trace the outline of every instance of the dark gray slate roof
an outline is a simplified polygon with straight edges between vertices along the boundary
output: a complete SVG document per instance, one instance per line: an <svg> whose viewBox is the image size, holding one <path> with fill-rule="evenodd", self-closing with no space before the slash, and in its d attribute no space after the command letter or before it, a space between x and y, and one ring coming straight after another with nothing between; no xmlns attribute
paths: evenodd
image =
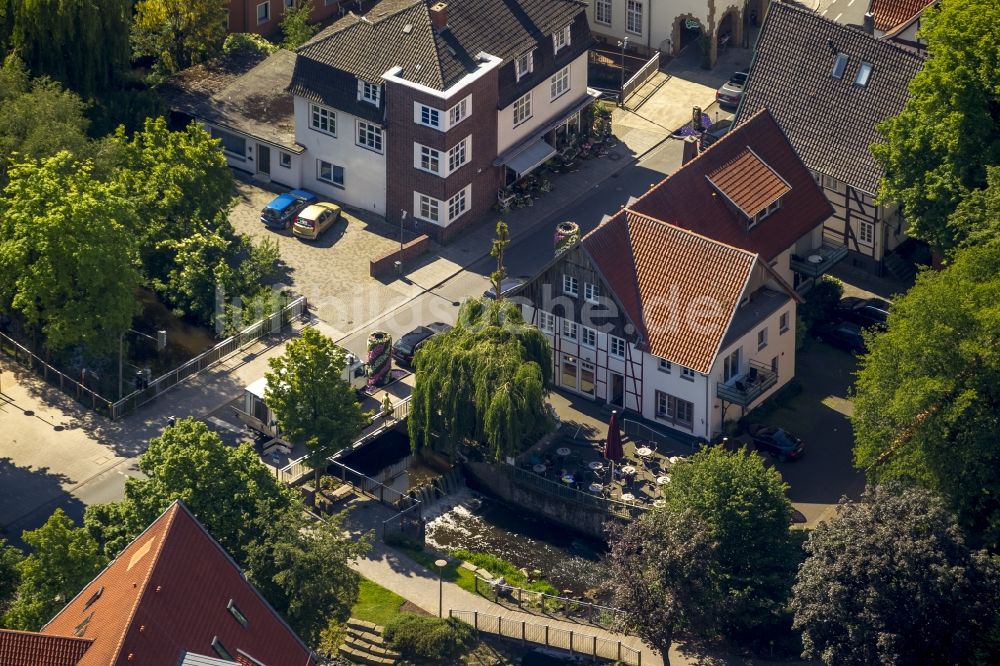
<svg viewBox="0 0 1000 666"><path fill-rule="evenodd" d="M909 96L908 84L922 67L922 58L889 42L874 38L857 27L841 25L808 10L774 0L771 4L759 38L743 100L737 113L736 124L744 122L764 107L769 109L806 165L866 192L876 193L883 173L868 147L883 140L875 128L883 120L900 112ZM842 79L832 76L837 51L849 57ZM866 86L856 85L855 80L862 62L871 64L873 68Z"/></svg>
<svg viewBox="0 0 1000 666"><path fill-rule="evenodd" d="M432 29L429 7L436 0L383 0L362 17L349 14L319 33L297 50L300 61L310 61L297 65L291 88L293 93L324 101L354 92L322 81L324 71L337 70L370 82L378 82L386 71L395 66L402 67L401 77L442 91L475 68L475 55L484 51L508 61L558 29L569 25L577 15L585 11L585 4L576 0L448 0L448 28L437 35Z"/></svg>

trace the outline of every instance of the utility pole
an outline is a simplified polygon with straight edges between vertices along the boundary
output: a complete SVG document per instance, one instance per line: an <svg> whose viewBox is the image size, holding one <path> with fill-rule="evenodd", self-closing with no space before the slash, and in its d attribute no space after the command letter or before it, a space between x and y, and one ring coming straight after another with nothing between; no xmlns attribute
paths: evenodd
<svg viewBox="0 0 1000 666"><path fill-rule="evenodd" d="M619 107L624 106L624 96L625 74L625 52L629 37L626 36L616 44L621 48L621 81L620 88Z"/></svg>

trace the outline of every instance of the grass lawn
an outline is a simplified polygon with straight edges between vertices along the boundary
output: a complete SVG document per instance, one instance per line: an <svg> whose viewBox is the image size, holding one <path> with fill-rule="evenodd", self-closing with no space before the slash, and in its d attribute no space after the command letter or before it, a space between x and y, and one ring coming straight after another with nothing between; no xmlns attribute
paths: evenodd
<svg viewBox="0 0 1000 666"><path fill-rule="evenodd" d="M475 593L475 575L472 571L462 568L460 562L452 560L440 571L444 581L455 583L464 590ZM419 564L425 567L430 571L436 573L438 568L435 564L436 556L424 551L404 546L395 546L395 548Z"/></svg>
<svg viewBox="0 0 1000 666"><path fill-rule="evenodd" d="M368 621L384 627L393 618L400 613L400 609L405 602L405 599L391 591L367 579L361 578L359 588L359 597L351 611L351 616L357 619Z"/></svg>

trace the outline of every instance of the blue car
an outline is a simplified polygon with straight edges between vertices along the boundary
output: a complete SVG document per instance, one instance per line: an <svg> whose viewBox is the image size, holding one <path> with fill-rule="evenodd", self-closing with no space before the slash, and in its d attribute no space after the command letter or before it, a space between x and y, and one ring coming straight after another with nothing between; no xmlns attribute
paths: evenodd
<svg viewBox="0 0 1000 666"><path fill-rule="evenodd" d="M315 203L319 200L318 196L306 190L296 189L280 195L272 200L261 212L260 218L262 223L271 228L284 229L289 227L297 214L307 206Z"/></svg>

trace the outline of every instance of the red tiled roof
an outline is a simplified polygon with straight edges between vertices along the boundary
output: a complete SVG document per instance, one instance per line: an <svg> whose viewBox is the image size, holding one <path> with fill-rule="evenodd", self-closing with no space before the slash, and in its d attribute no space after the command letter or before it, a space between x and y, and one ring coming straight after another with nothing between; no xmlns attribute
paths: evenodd
<svg viewBox="0 0 1000 666"><path fill-rule="evenodd" d="M922 12L928 6L935 0L872 0L870 10L874 17L874 24L876 29L882 32L891 32L895 28L908 22Z"/></svg>
<svg viewBox="0 0 1000 666"><path fill-rule="evenodd" d="M754 253L728 245L652 218L625 210L598 227L583 239L582 244L622 304L630 320L641 327L641 333L652 354L704 374L709 372L734 311L750 278L757 259Z"/></svg>
<svg viewBox="0 0 1000 666"><path fill-rule="evenodd" d="M833 208L767 109L762 109L743 124L735 128L701 154L655 186L630 206L630 210L680 227L727 245L759 254L768 262L833 215ZM719 195L706 176L717 175L722 171L727 181L749 205L770 198L778 191L778 182L789 188L782 196L780 208L749 230L748 220Z"/></svg>
<svg viewBox="0 0 1000 666"><path fill-rule="evenodd" d="M789 191L789 185L751 150L747 148L732 160L707 176L710 182L724 195L749 217L754 216Z"/></svg>
<svg viewBox="0 0 1000 666"><path fill-rule="evenodd" d="M37 633L0 629L0 666L77 666L91 644L92 640L67 636L50 636Z"/></svg>
<svg viewBox="0 0 1000 666"><path fill-rule="evenodd" d="M309 650L246 579L236 564L181 503L176 501L41 630L48 635L73 635L75 628L90 617L82 635L94 642L76 666L175 666L183 653L215 654L211 644L216 637L232 656L240 650L268 666L306 666L314 664ZM248 621L245 628L227 609L230 599ZM100 596L88 604L100 589Z"/></svg>

